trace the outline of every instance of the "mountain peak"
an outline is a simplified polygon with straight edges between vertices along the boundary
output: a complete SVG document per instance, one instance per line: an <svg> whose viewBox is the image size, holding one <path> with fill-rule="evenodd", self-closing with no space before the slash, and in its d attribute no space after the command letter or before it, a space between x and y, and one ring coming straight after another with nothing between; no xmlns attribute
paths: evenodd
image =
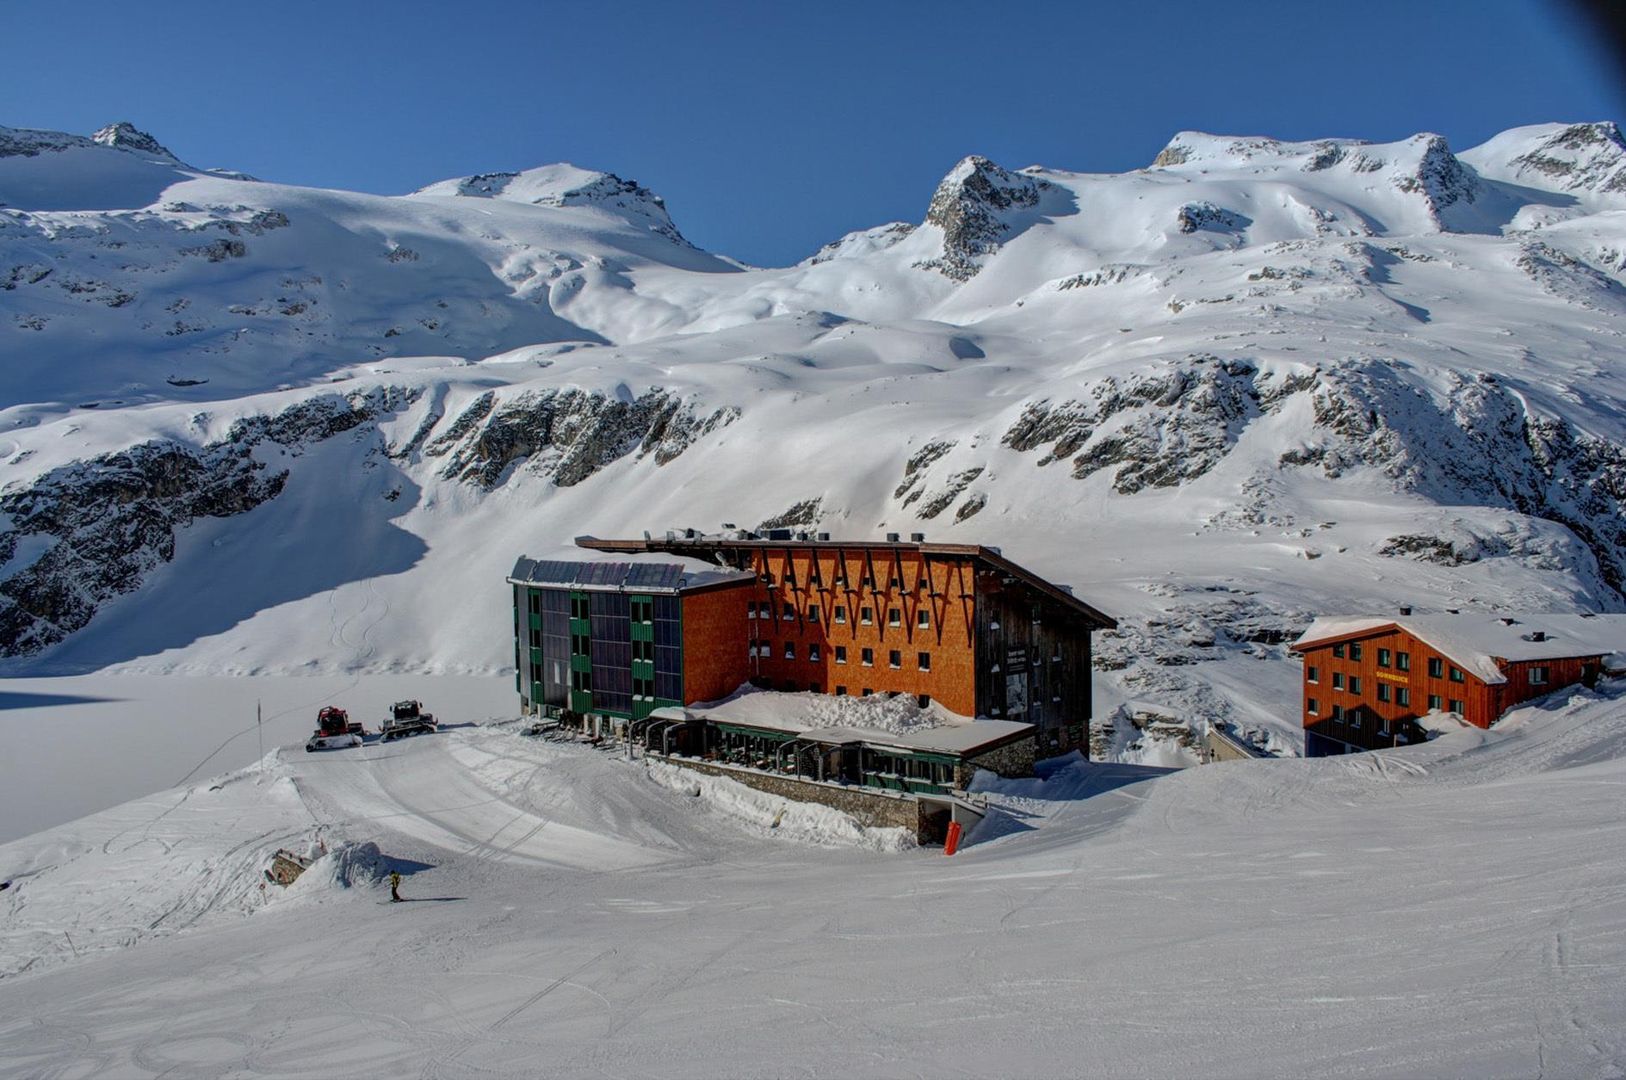
<svg viewBox="0 0 1626 1080"><path fill-rule="evenodd" d="M1006 170L985 157L974 155L962 159L941 181L929 205L924 222L944 230L943 257L931 261L929 266L958 281L967 281L981 269L976 259L996 251L1012 226L1007 219L1011 211L1034 207L1050 184L1032 176Z"/></svg>
<svg viewBox="0 0 1626 1080"><path fill-rule="evenodd" d="M107 147L156 154L175 160L175 155L162 145L151 135L142 131L127 121L120 121L103 127L91 136L91 142Z"/></svg>
<svg viewBox="0 0 1626 1080"><path fill-rule="evenodd" d="M1463 155L1481 172L1496 178L1540 189L1601 194L1626 193L1626 141L1615 121L1533 125L1507 130Z"/></svg>
<svg viewBox="0 0 1626 1080"><path fill-rule="evenodd" d="M624 179L612 173L582 168L569 163L556 163L518 172L487 173L438 182L420 189L412 194L423 196L453 196L496 199L546 207L589 207L614 213L678 243L690 246L672 222L661 197L635 181Z"/></svg>

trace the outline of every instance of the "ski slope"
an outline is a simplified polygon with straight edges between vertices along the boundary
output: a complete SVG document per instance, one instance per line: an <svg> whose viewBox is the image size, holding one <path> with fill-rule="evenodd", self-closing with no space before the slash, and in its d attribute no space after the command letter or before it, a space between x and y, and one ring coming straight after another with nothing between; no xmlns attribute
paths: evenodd
<svg viewBox="0 0 1626 1080"><path fill-rule="evenodd" d="M417 1075L438 1077L803 1075L1616 1076L1626 1067L1626 800L1626 686L1545 698L1486 732L1460 729L1423 745L1347 758L1237 762L1176 772L1062 760L1037 780L992 782L987 793L998 810L952 860L935 850L876 853L813 827L792 837L715 794L698 798L612 753L527 738L500 721L351 752L311 755L285 747L256 767L153 795L0 847L0 911L0 1074L27 1076ZM321 840L333 854L286 893L256 885L271 850ZM407 904L390 906L379 873L401 870Z"/></svg>

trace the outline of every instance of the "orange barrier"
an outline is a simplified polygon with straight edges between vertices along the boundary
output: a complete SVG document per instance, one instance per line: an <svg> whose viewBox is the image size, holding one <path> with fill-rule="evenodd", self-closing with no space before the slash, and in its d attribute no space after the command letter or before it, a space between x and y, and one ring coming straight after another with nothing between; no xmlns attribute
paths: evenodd
<svg viewBox="0 0 1626 1080"><path fill-rule="evenodd" d="M945 839L944 850L946 856L953 856L957 851L962 835L962 825L958 822L950 822Z"/></svg>

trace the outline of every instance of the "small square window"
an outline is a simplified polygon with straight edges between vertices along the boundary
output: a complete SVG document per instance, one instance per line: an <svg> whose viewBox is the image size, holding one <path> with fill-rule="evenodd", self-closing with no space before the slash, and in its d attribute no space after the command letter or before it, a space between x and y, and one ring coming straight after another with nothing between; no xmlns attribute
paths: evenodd
<svg viewBox="0 0 1626 1080"><path fill-rule="evenodd" d="M820 608L816 605L810 605L807 609L807 622L816 623L820 621Z"/></svg>
<svg viewBox="0 0 1626 1080"><path fill-rule="evenodd" d="M1529 673L1528 680L1531 685L1544 685L1548 683L1549 677L1549 668L1546 666L1534 666L1529 669Z"/></svg>
<svg viewBox="0 0 1626 1080"><path fill-rule="evenodd" d="M1361 680L1359 676L1351 675L1348 681L1348 692L1355 696L1361 694Z"/></svg>
<svg viewBox="0 0 1626 1080"><path fill-rule="evenodd" d="M873 666L874 658L874 652L872 648L866 648L861 649L861 663L865 666Z"/></svg>
<svg viewBox="0 0 1626 1080"><path fill-rule="evenodd" d="M758 604L754 601L748 601L747 606L748 619L754 619L758 618Z"/></svg>
<svg viewBox="0 0 1626 1080"><path fill-rule="evenodd" d="M1410 671L1410 656L1408 652L1402 651L1398 651L1395 655L1395 665L1398 670L1403 671Z"/></svg>
<svg viewBox="0 0 1626 1080"><path fill-rule="evenodd" d="M894 627L901 626L901 612L898 608L893 608L888 610L888 625Z"/></svg>
<svg viewBox="0 0 1626 1080"><path fill-rule="evenodd" d="M1449 681L1458 683L1462 683L1466 680L1464 674L1460 668L1453 666L1449 670Z"/></svg>
<svg viewBox="0 0 1626 1080"><path fill-rule="evenodd" d="M863 688L861 692L861 696L866 697L873 695L873 690L870 688Z"/></svg>
<svg viewBox="0 0 1626 1080"><path fill-rule="evenodd" d="M919 652L917 655L917 666L920 671L931 671L931 654L928 652Z"/></svg>
<svg viewBox="0 0 1626 1080"><path fill-rule="evenodd" d="M926 694L921 694L917 696L917 706L923 709L928 707L931 703L931 697Z"/></svg>
<svg viewBox="0 0 1626 1080"><path fill-rule="evenodd" d="M901 651L892 649L889 653L889 667L896 669L901 669Z"/></svg>
<svg viewBox="0 0 1626 1080"><path fill-rule="evenodd" d="M1400 687L1395 689L1395 701L1397 705L1405 707L1410 707L1410 693L1408 688Z"/></svg>
<svg viewBox="0 0 1626 1080"><path fill-rule="evenodd" d="M845 624L847 621L847 612L845 606L839 605L834 608L833 622L837 624Z"/></svg>
<svg viewBox="0 0 1626 1080"><path fill-rule="evenodd" d="M1435 711L1442 709L1442 700L1441 695L1431 694L1427 696L1427 705L1430 711Z"/></svg>
<svg viewBox="0 0 1626 1080"><path fill-rule="evenodd" d="M917 611L917 626L921 628L926 628L930 626L930 613L928 609L922 608Z"/></svg>
<svg viewBox="0 0 1626 1080"><path fill-rule="evenodd" d="M1345 715L1343 707L1334 703L1331 707L1331 718L1335 721L1342 721Z"/></svg>
<svg viewBox="0 0 1626 1080"><path fill-rule="evenodd" d="M1376 686L1376 696L1378 701L1383 702L1389 702L1391 697L1390 687L1385 683L1379 682Z"/></svg>
<svg viewBox="0 0 1626 1080"><path fill-rule="evenodd" d="M1386 648L1379 648L1377 651L1377 665L1380 667L1391 667L1391 651Z"/></svg>
<svg viewBox="0 0 1626 1080"><path fill-rule="evenodd" d="M1332 647L1332 655L1336 658L1345 658L1346 654L1345 646L1341 644L1337 644Z"/></svg>
<svg viewBox="0 0 1626 1080"><path fill-rule="evenodd" d="M837 664L845 664L847 661L847 651L845 646L837 645L834 649L834 662Z"/></svg>
<svg viewBox="0 0 1626 1080"><path fill-rule="evenodd" d="M794 642L787 641L784 644L783 658L789 660L794 660L796 657L795 646Z"/></svg>
<svg viewBox="0 0 1626 1080"><path fill-rule="evenodd" d="M1332 687L1335 691L1344 689L1344 677L1341 673L1335 672L1332 675Z"/></svg>
<svg viewBox="0 0 1626 1080"><path fill-rule="evenodd" d="M1436 678L1443 677L1443 661L1438 658L1429 658L1427 661L1427 676Z"/></svg>
<svg viewBox="0 0 1626 1080"><path fill-rule="evenodd" d="M861 607L860 612L860 623L863 625L873 625L873 613L871 608L867 607Z"/></svg>
<svg viewBox="0 0 1626 1080"><path fill-rule="evenodd" d="M1349 658L1352 660L1360 660L1362 657L1362 645L1356 641L1349 644Z"/></svg>
<svg viewBox="0 0 1626 1080"><path fill-rule="evenodd" d="M1358 731L1362 726L1362 709L1358 707L1348 710L1345 717L1346 721L1351 728Z"/></svg>
<svg viewBox="0 0 1626 1080"><path fill-rule="evenodd" d="M848 696L848 690L846 686L842 685L837 685L834 690L834 696Z"/></svg>
<svg viewBox="0 0 1626 1080"><path fill-rule="evenodd" d="M821 659L821 646L817 643L810 643L808 653L808 660L811 662L819 662Z"/></svg>
<svg viewBox="0 0 1626 1080"><path fill-rule="evenodd" d="M1317 699L1313 698L1308 698L1306 704L1306 710L1309 715L1319 715L1319 705Z"/></svg>
<svg viewBox="0 0 1626 1080"><path fill-rule="evenodd" d="M1465 714L1465 702L1460 699L1450 699L1449 706L1451 712L1461 715Z"/></svg>
<svg viewBox="0 0 1626 1080"><path fill-rule="evenodd" d="M1319 683L1319 674L1317 666L1313 665L1306 666L1306 681L1310 683Z"/></svg>

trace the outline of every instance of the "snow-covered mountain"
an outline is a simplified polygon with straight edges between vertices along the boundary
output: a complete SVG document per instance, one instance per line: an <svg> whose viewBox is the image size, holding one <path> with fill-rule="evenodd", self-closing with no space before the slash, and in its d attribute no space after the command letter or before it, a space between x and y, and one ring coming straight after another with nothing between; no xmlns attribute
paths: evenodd
<svg viewBox="0 0 1626 1080"><path fill-rule="evenodd" d="M503 577L515 555L563 552L574 535L770 522L865 537L887 529L995 544L1122 619L1098 645L1100 713L1127 702L1294 739L1297 673L1281 649L1317 613L1436 607L1621 610L1626 604L1626 366L1626 145L1614 123L1520 127L1460 154L1429 133L1391 144L1178 134L1147 168L1115 176L1013 168L968 156L925 202L921 220L853 232L792 267L753 269L688 244L659 197L632 181L567 165L447 180L398 198L299 188L189 166L129 124L82 137L0 127L0 646L15 672L125 665L188 671L500 670L510 662Z"/></svg>

